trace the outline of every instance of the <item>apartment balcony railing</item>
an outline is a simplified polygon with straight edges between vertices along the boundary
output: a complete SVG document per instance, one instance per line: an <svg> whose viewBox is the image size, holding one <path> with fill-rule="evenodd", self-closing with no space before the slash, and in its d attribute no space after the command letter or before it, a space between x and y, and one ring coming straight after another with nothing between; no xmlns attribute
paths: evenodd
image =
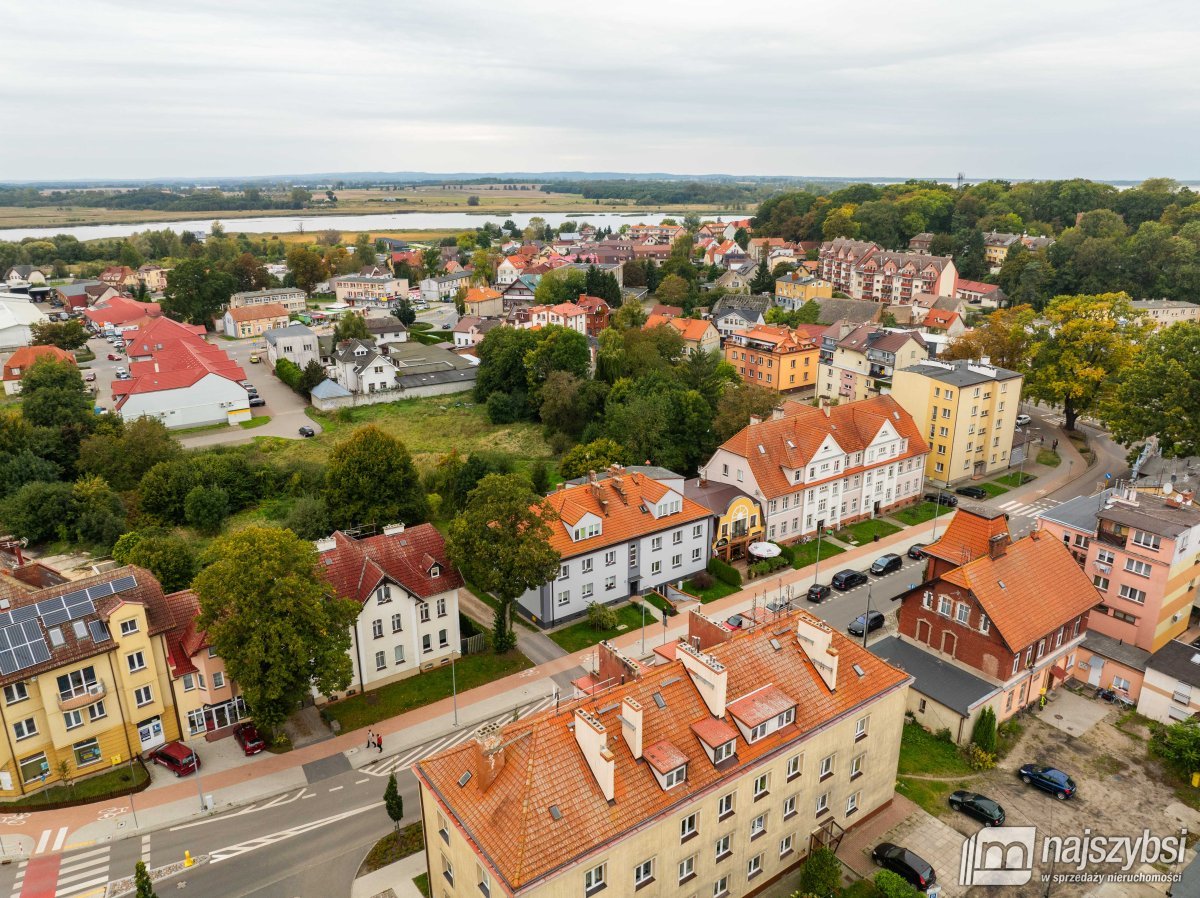
<svg viewBox="0 0 1200 898"><path fill-rule="evenodd" d="M60 692L58 703L61 711L67 711L79 709L88 706L105 697L106 693L105 685L103 679L98 679L94 682L87 683L68 692Z"/></svg>
<svg viewBox="0 0 1200 898"><path fill-rule="evenodd" d="M1101 530L1097 534L1097 538L1100 542L1122 548L1125 548L1127 541L1127 536L1108 531Z"/></svg>

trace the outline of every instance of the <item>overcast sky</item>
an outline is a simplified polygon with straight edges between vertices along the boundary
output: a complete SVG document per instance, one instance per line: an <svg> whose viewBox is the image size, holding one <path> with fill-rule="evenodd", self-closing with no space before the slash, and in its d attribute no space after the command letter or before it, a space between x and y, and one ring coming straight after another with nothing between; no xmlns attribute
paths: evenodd
<svg viewBox="0 0 1200 898"><path fill-rule="evenodd" d="M0 54L0 179L201 177L340 171L586 170L841 176L1085 177L1119 179L1200 177L1200 11L1194 2L1081 0L896 2L806 0L746 3L667 0L470 3L452 0L382 2L107 0L56 0L8 4L4 53Z"/></svg>

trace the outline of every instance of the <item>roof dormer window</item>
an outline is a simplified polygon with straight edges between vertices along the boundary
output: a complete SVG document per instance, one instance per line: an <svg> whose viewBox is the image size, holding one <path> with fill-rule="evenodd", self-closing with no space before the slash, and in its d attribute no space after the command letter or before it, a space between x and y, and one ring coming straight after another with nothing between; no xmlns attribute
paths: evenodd
<svg viewBox="0 0 1200 898"><path fill-rule="evenodd" d="M682 783L686 780L686 763L665 774L662 779L662 786L664 790L668 790Z"/></svg>
<svg viewBox="0 0 1200 898"><path fill-rule="evenodd" d="M733 756L736 749L736 740L734 739L716 747L713 751L713 763L718 764Z"/></svg>
<svg viewBox="0 0 1200 898"><path fill-rule="evenodd" d="M440 577L440 566L435 564L429 570L429 575L431 579L436 579Z"/></svg>

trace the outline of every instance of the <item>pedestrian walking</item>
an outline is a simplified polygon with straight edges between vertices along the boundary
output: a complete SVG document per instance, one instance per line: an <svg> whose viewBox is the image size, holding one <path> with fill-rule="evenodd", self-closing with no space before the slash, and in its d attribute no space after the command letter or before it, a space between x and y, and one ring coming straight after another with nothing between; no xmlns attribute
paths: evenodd
<svg viewBox="0 0 1200 898"><path fill-rule="evenodd" d="M382 753L382 736L377 734L376 739L376 744L379 753Z"/></svg>
<svg viewBox="0 0 1200 898"><path fill-rule="evenodd" d="M1058 439L1054 439L1052 445L1052 450L1056 451L1058 447L1059 441Z"/></svg>
<svg viewBox="0 0 1200 898"><path fill-rule="evenodd" d="M375 740L375 735L370 728L367 735L367 747L368 749L374 746Z"/></svg>

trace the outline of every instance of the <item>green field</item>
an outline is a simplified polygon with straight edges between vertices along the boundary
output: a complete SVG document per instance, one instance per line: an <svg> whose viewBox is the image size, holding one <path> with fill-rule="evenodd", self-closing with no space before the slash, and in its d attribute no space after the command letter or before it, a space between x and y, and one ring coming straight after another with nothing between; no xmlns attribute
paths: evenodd
<svg viewBox="0 0 1200 898"><path fill-rule="evenodd" d="M957 746L951 741L937 737L916 723L906 723L903 730L899 757L898 772L902 775L943 776L947 777L971 775L972 770L962 757Z"/></svg>
<svg viewBox="0 0 1200 898"><path fill-rule="evenodd" d="M1008 487L1000 484L997 480L997 482L990 482L980 483L979 486L988 493L990 499L1008 492Z"/></svg>
<svg viewBox="0 0 1200 898"><path fill-rule="evenodd" d="M995 483L1001 484L1010 488L1015 488L1032 481L1037 478L1033 475L1027 474L1018 471L1011 472L995 479Z"/></svg>

